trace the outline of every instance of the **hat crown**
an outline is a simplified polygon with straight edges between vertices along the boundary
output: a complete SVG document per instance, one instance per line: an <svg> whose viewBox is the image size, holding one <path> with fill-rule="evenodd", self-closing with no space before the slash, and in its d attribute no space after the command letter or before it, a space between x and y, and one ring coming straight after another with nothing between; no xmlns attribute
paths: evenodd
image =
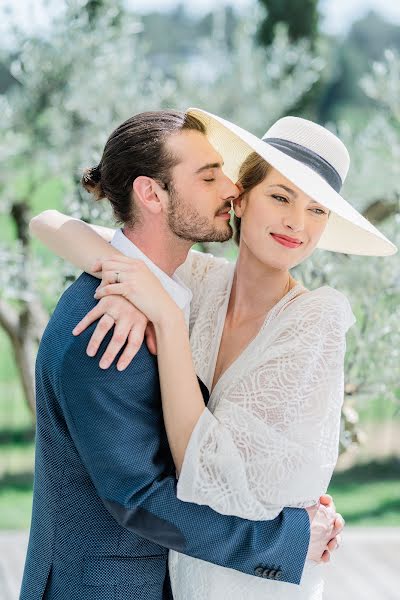
<svg viewBox="0 0 400 600"><path fill-rule="evenodd" d="M343 183L347 175L350 163L350 157L346 147L340 139L327 129L311 121L298 117L288 116L280 119L272 125L263 137L266 142L270 138L279 138L299 145L317 154L330 164L337 171Z"/></svg>

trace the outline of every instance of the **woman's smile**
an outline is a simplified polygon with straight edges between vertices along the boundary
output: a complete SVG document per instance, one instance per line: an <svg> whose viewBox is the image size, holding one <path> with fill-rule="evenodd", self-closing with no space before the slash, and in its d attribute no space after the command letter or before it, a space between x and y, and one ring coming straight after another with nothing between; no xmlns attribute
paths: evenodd
<svg viewBox="0 0 400 600"><path fill-rule="evenodd" d="M270 233L271 237L278 243L286 247L291 248L298 248L303 242L295 238L291 238L291 237L278 234Z"/></svg>

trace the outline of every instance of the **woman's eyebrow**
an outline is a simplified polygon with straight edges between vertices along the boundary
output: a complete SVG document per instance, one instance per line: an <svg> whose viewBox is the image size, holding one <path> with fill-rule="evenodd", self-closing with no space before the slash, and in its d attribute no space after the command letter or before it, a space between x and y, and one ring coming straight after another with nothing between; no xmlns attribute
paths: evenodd
<svg viewBox="0 0 400 600"><path fill-rule="evenodd" d="M201 172L205 170L220 168L222 168L222 167L224 163L222 162L218 162L214 163L209 163L201 167L195 172L196 174Z"/></svg>
<svg viewBox="0 0 400 600"><path fill-rule="evenodd" d="M298 196L297 195L297 193L295 191L288 187L282 184L272 184L268 186L269 188L272 187L278 187L282 188L288 193L294 197Z"/></svg>

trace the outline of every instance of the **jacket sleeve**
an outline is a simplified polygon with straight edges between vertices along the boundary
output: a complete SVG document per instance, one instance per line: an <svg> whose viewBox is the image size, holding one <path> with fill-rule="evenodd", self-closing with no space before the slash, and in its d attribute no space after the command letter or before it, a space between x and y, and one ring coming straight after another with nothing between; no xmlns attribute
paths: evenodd
<svg viewBox="0 0 400 600"><path fill-rule="evenodd" d="M117 358L108 370L99 369L97 358L91 358L86 355L86 348L95 323L81 335L72 339L65 352L60 377L60 400L70 433L101 500L120 525L153 542L188 555L255 576L262 576L263 569L279 569L279 579L298 584L301 578L309 542L309 518L305 510L288 508L282 511L273 521L258 522L220 514L208 507L182 501L177 498L175 471L167 443L162 417L161 400L155 360L144 345L126 370L119 373L116 369ZM110 332L99 349L102 354L110 339Z"/></svg>

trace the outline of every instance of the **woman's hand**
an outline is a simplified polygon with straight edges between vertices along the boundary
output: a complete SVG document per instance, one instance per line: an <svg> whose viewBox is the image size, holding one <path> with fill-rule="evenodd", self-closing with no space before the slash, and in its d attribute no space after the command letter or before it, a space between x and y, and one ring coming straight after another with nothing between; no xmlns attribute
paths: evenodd
<svg viewBox="0 0 400 600"><path fill-rule="evenodd" d="M124 257L117 259L100 260L93 266L93 271L102 270L102 283L97 289L94 297L100 299L112 295L120 295L128 300L151 321L155 324L159 324L168 319L173 315L180 311L176 304L165 290L158 278L153 274L143 261Z"/></svg>
<svg viewBox="0 0 400 600"><path fill-rule="evenodd" d="M89 325L98 320L99 321L87 347L87 355L95 356L104 338L112 327L114 327L114 334L100 361L100 367L105 369L110 366L121 349L126 343L126 346L117 363L118 370L124 370L130 363L140 348L145 337L149 351L153 354L157 353L155 333L152 325L144 314L137 309L126 299L119 296L109 296L101 299L98 303L76 326L73 331L73 335L80 335Z"/></svg>

